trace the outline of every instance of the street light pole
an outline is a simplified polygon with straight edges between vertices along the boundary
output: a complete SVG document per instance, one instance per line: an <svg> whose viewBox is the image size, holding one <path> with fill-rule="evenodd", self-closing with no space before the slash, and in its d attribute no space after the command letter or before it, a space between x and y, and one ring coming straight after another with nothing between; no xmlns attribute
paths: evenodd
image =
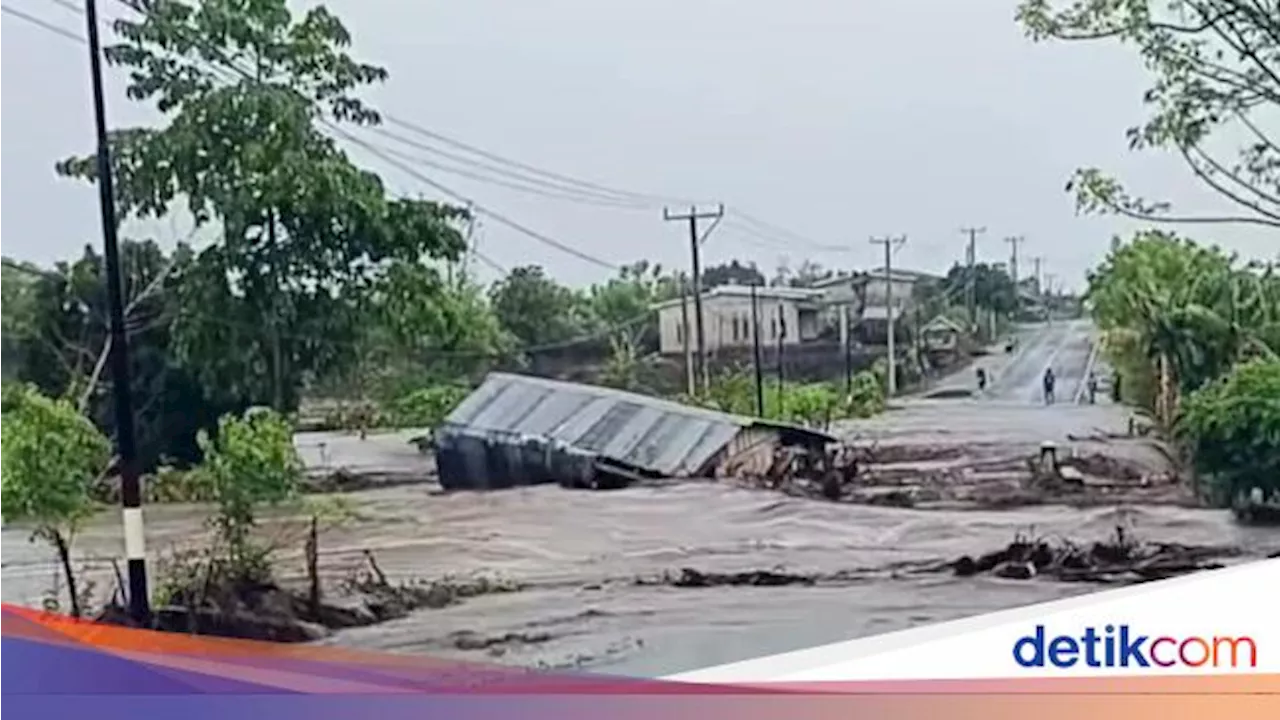
<svg viewBox="0 0 1280 720"><path fill-rule="evenodd" d="M127 335L125 329L112 170L106 120L96 0L86 0L86 15L97 147L97 176L104 250L111 339L110 356L114 397L116 448L121 484L122 510L129 583L128 597L130 614L138 623L146 623L150 617L145 558L144 530L136 453Z"/></svg>

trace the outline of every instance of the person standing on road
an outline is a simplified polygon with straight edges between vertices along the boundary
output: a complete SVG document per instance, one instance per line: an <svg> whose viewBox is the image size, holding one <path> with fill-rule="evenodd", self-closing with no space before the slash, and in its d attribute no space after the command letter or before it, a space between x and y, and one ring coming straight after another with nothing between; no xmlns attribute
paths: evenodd
<svg viewBox="0 0 1280 720"><path fill-rule="evenodd" d="M987 373L985 369L979 366L976 371L979 391L985 391L987 385L988 379Z"/></svg>
<svg viewBox="0 0 1280 720"><path fill-rule="evenodd" d="M1096 400L1096 395L1098 387L1098 378L1095 372L1090 372L1087 383L1090 404L1095 404Z"/></svg>
<svg viewBox="0 0 1280 720"><path fill-rule="evenodd" d="M1045 369L1043 380L1043 388L1046 405L1050 405L1054 403L1054 388L1056 379L1051 367Z"/></svg>

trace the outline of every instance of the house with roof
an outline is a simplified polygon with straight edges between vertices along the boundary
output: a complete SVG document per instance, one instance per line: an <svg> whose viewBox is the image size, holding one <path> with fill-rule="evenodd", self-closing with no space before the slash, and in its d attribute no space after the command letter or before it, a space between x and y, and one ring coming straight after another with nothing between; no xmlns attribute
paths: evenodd
<svg viewBox="0 0 1280 720"><path fill-rule="evenodd" d="M822 291L810 288L776 287L757 287L755 291L761 344L792 345L817 339L821 332ZM708 351L751 347L754 341L752 317L752 290L749 286L723 285L704 292L701 301L705 347ZM656 305L659 328L659 351L664 354L682 354L686 347L697 350L696 304L692 298L677 298Z"/></svg>

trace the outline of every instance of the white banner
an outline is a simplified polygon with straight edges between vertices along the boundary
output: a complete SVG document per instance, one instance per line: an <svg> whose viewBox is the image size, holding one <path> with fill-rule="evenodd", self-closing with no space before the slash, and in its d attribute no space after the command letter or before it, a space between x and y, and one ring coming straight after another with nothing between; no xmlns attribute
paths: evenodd
<svg viewBox="0 0 1280 720"><path fill-rule="evenodd" d="M1274 559L1056 601L686 673L668 678L679 681L736 683L924 679L969 679L1189 674L1280 673L1280 616L1276 605L1280 594L1280 560Z"/></svg>

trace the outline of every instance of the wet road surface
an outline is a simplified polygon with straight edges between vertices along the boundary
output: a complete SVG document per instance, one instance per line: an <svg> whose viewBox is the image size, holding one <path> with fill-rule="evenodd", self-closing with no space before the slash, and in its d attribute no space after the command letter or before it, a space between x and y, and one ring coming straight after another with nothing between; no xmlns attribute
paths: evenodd
<svg viewBox="0 0 1280 720"><path fill-rule="evenodd" d="M826 503L709 483L595 493L543 487L488 493L434 494L426 484L350 492L357 516L323 534L321 565L330 581L344 577L370 548L389 576L410 579L479 572L522 581L528 588L516 593L478 597L442 610L424 610L389 624L340 632L325 642L375 649L540 666L573 667L640 675L660 675L1088 592L1095 586L996 579L904 576L895 572L900 563L945 559L1004 546L1020 530L1081 540L1101 539L1123 523L1145 540L1238 545L1258 554L1280 547L1276 531L1236 526L1226 512L1164 507L1103 507L1085 510L1048 506L1001 511L920 510ZM1124 422L1122 409L1105 405L1044 408L1038 396L1039 371L1053 361L1065 396L1071 377L1082 378L1087 360L1088 328L1063 325L1025 343L1023 356L988 359L1003 363L991 395L958 401L898 400L887 414L843 428L850 434L932 443L956 441L991 448L1092 432ZM633 580L683 568L727 571L782 568L804 571L862 570L844 587L688 588L637 585ZM3 530L3 600L36 605L55 573L51 550L29 543L22 528ZM371 436L368 441L311 436L330 464L421 471L425 459L405 450L403 436ZM200 540L204 509L173 505L147 508L148 550L153 556ZM78 537L78 554L105 588L110 565L91 559L122 555L118 512L105 513ZM279 574L288 582L302 573L299 523L281 520L265 530L283 546Z"/></svg>

